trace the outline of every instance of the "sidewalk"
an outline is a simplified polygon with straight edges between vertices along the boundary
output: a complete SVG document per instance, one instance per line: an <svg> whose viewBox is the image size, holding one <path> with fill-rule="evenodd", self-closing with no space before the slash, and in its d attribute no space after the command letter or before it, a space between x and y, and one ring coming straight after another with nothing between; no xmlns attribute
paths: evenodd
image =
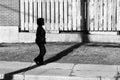
<svg viewBox="0 0 120 80"><path fill-rule="evenodd" d="M36 66L34 62L15 62L9 61L11 62L5 61L0 61L0 80L30 80L119 80L115 77L118 76L117 73L118 72L120 71L120 66L116 65L100 65L86 64L82 64L66 63L51 63L41 66Z"/></svg>
<svg viewBox="0 0 120 80"><path fill-rule="evenodd" d="M120 44L99 43L90 43L86 44L76 43L48 43L46 44L46 48L47 52L45 56L45 61L49 63L48 64L41 66L36 66L34 62L32 62L36 55L38 55L39 50L36 44L32 43L30 44L1 44L0 51L0 80L119 80L120 76L118 73L119 71L120 73Z"/></svg>

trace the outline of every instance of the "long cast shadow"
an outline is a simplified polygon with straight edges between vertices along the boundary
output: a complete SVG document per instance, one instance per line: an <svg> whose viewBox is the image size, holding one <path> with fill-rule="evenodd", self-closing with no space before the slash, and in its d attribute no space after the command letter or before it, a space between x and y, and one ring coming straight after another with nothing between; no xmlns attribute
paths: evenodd
<svg viewBox="0 0 120 80"><path fill-rule="evenodd" d="M5 46L1 44L0 43L0 47L7 47Z"/></svg>
<svg viewBox="0 0 120 80"><path fill-rule="evenodd" d="M1 80L13 80L13 76L14 74L18 74L22 72L26 72L27 71L35 68L39 66L36 65L32 65L34 66L27 67L13 72L7 73L5 74L3 79L0 79Z"/></svg>
<svg viewBox="0 0 120 80"><path fill-rule="evenodd" d="M60 52L56 55L46 60L45 61L46 64L49 63L57 61L63 57L67 55L75 49L83 45L84 44L86 43L76 43L76 44Z"/></svg>
<svg viewBox="0 0 120 80"><path fill-rule="evenodd" d="M114 48L120 48L120 44L116 43L112 43L100 42L95 42L93 43L88 44L85 46L96 47L101 47L99 46L103 47Z"/></svg>
<svg viewBox="0 0 120 80"><path fill-rule="evenodd" d="M59 53L55 56L46 60L45 59L45 64L47 64L58 60L67 55L75 49L79 47L84 44L86 43L76 43L76 44L66 49ZM5 74L3 79L0 79L1 80L13 80L13 75L17 74L31 70L40 66L36 65L32 65L34 66L27 67L13 72L7 73Z"/></svg>
<svg viewBox="0 0 120 80"><path fill-rule="evenodd" d="M82 30L85 31L81 34L80 32L81 42L82 43L77 43L74 45L60 52L56 55L51 58L50 58L46 60L45 59L45 64L49 64L48 63L56 61L67 55L75 49L76 49L81 46L91 41L89 41L88 33L87 24L85 20L83 20L83 26L82 24L83 28ZM34 65L32 66L18 70L13 72L7 73L5 74L3 79L0 80L13 80L13 75L15 74L19 74L19 73L28 71L38 67L40 66ZM4 8L9 8L9 7L2 5L0 5L1 6L6 7ZM17 10L11 9L12 10L18 12ZM83 12L83 16L86 16L84 14ZM84 8L83 11L85 10Z"/></svg>

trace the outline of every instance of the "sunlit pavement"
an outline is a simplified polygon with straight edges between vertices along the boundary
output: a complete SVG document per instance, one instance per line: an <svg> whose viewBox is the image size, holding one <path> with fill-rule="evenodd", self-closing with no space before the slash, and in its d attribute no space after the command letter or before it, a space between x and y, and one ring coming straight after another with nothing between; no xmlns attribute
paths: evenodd
<svg viewBox="0 0 120 80"><path fill-rule="evenodd" d="M4 61L0 61L0 80L4 80L2 79L9 80L118 80L119 78L119 74L118 74L120 70L120 66L118 65L100 65L86 64L82 64L66 63L49 63L45 65L39 66L35 65L35 63L33 62L20 62Z"/></svg>

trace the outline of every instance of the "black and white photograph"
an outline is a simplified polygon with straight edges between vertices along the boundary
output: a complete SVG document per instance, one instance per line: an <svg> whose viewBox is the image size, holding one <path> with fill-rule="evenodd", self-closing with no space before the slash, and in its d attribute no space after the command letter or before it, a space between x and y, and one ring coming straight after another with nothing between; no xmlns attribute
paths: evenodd
<svg viewBox="0 0 120 80"><path fill-rule="evenodd" d="M0 80L120 80L120 0L0 0Z"/></svg>

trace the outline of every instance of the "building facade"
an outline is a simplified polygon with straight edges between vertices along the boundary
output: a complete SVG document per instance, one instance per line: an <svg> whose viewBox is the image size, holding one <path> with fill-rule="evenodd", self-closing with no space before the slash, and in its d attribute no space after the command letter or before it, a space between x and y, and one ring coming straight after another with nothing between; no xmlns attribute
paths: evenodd
<svg viewBox="0 0 120 80"><path fill-rule="evenodd" d="M120 22L120 6L119 4L120 0L86 0L88 1L82 0L0 0L0 42L10 43L27 42L34 42L35 40L35 34L37 27L36 20L41 17L45 19L45 25L44 27L46 31L47 32L46 37L47 42L79 42L83 41L98 42L120 42L119 30L120 30L119 24Z"/></svg>

